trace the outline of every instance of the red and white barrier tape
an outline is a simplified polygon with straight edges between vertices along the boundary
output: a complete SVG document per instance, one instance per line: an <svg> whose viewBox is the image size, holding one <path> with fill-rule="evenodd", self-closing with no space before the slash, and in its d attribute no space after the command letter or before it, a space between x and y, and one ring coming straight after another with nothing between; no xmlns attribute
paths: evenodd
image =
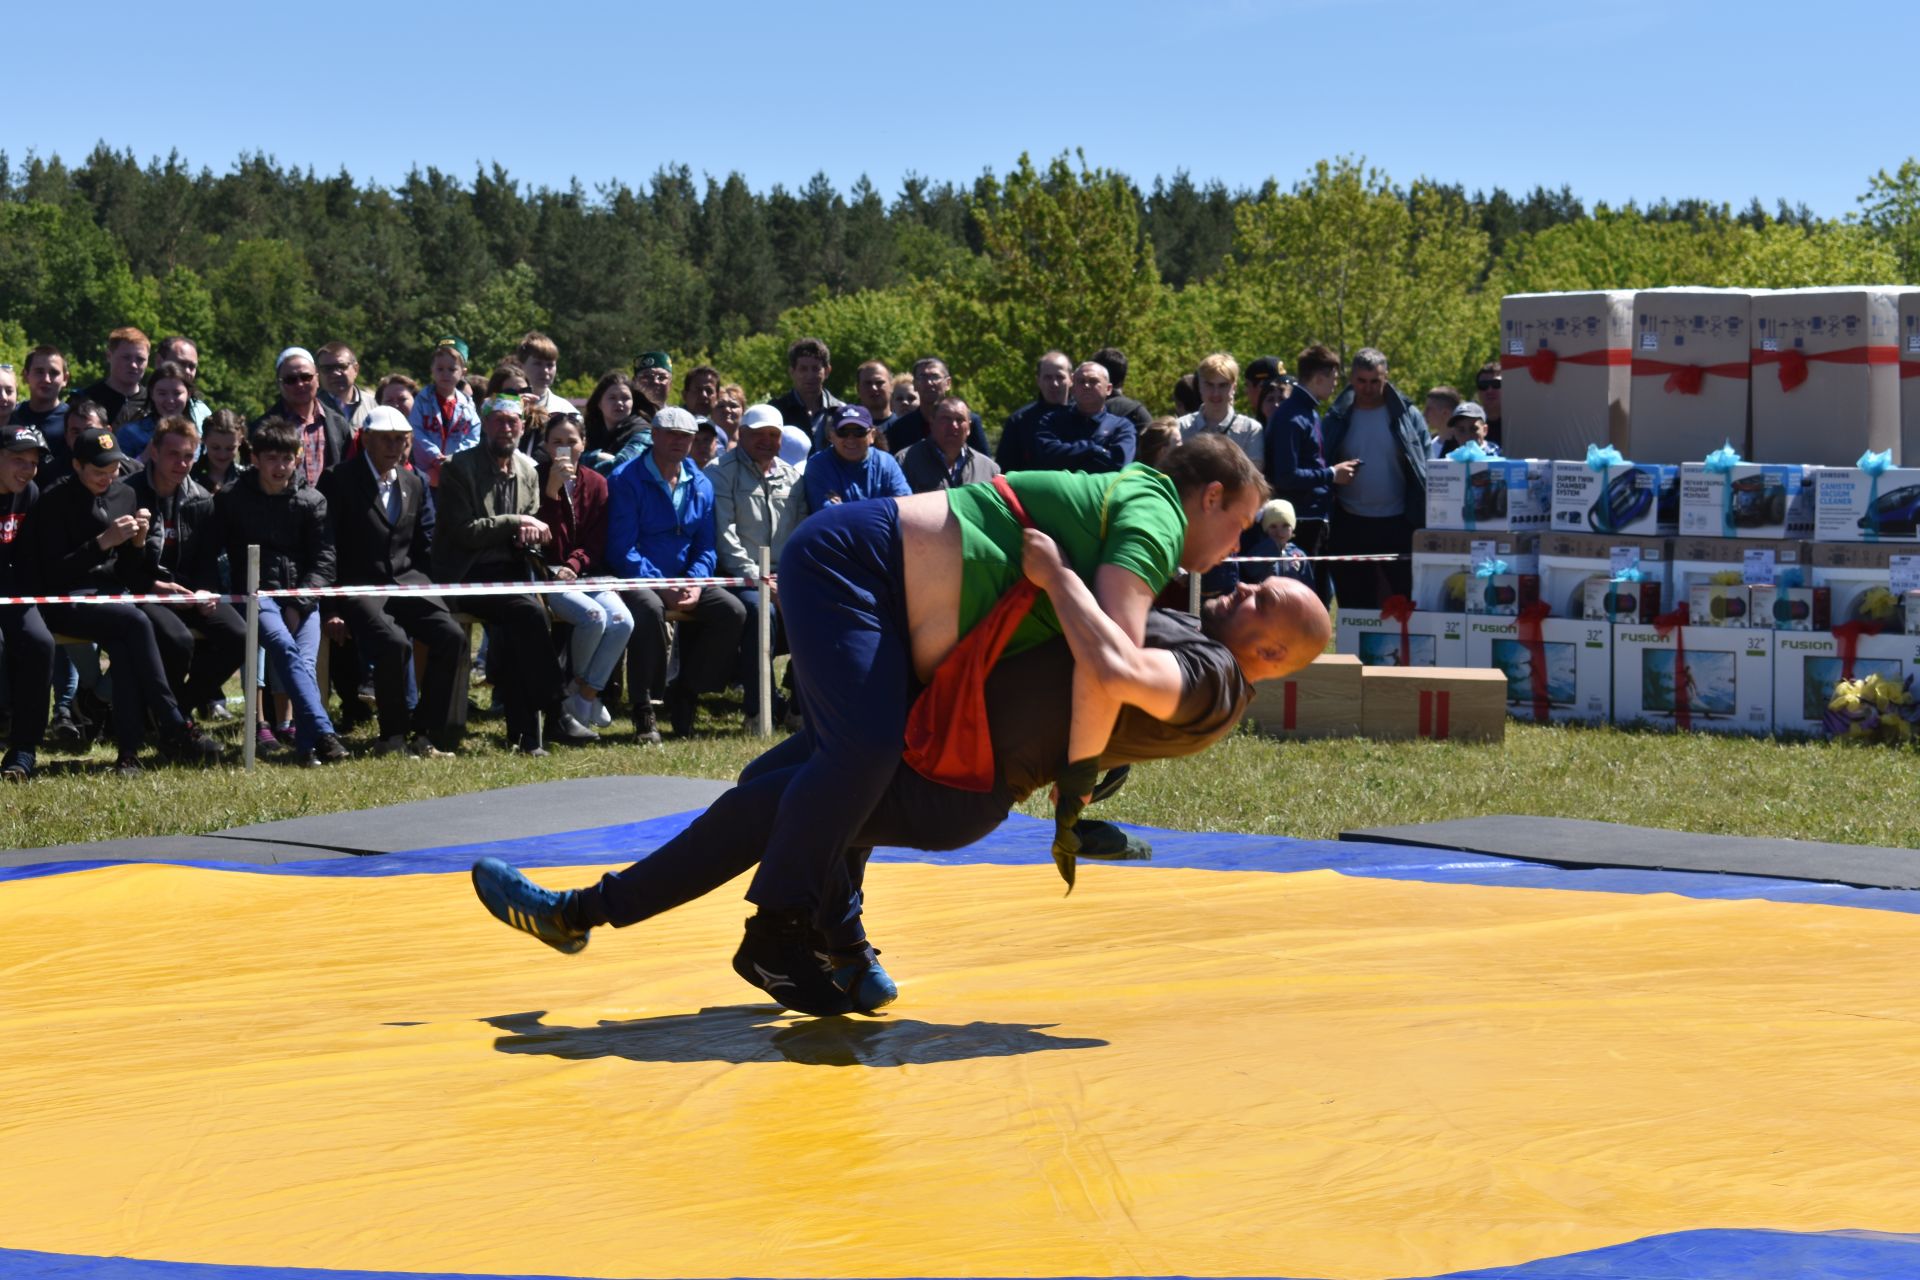
<svg viewBox="0 0 1920 1280"><path fill-rule="evenodd" d="M1313 562L1387 562L1411 559L1409 553L1378 553L1372 554L1306 556L1298 557L1274 556L1238 556L1225 558L1221 563L1272 563L1282 560L1298 559Z"/></svg>
<svg viewBox="0 0 1920 1280"><path fill-rule="evenodd" d="M326 598L417 595L432 596L476 596L518 594L548 594L572 592L628 591L632 589L695 586L755 586L756 578L688 578L652 579L589 578L562 581L338 586L301 589L265 589L258 593L261 598ZM247 595L196 592L191 594L85 594L22 596L0 596L0 606L54 604L143 604L193 605L209 602L246 603Z"/></svg>

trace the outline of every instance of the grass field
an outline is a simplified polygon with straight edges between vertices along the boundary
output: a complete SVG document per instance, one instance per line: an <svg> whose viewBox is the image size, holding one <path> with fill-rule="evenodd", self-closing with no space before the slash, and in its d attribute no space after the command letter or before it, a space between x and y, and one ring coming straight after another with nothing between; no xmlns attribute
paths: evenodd
<svg viewBox="0 0 1920 1280"><path fill-rule="evenodd" d="M1199 758L1142 766L1101 816L1156 826L1328 838L1347 828L1502 813L1574 817L1687 830L1920 848L1920 755L1910 750L1845 748L1826 744L1510 724L1502 746L1344 741L1280 744L1243 731ZM204 832L251 823L578 776L671 774L727 779L763 745L739 733L737 706L715 698L704 709L692 739L642 747L631 743L629 722L619 718L604 743L532 759L503 751L498 720L477 721L460 757L433 761L362 758L317 771L263 763L250 775L236 768L206 772L154 766L140 778L124 780L102 772L111 757L104 749L77 765L57 765L30 783L1 790L0 847L17 849L113 837Z"/></svg>

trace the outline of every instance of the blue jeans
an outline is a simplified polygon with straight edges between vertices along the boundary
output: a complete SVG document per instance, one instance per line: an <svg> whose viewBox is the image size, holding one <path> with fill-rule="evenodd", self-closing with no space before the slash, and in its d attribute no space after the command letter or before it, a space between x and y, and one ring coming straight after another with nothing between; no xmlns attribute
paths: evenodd
<svg viewBox="0 0 1920 1280"><path fill-rule="evenodd" d="M763 859L746 895L762 908L804 910L829 934L843 926L854 891L844 855L882 798L900 763L908 710L916 689L911 657L897 504L888 498L829 506L800 523L782 554L780 588L797 687L806 708L806 735L810 753L780 798Z"/></svg>
<svg viewBox="0 0 1920 1280"><path fill-rule="evenodd" d="M279 684L292 701L296 750L313 750L320 735L335 733L317 682L317 657L322 635L318 608L300 610L272 597L261 599L259 607L259 642ZM297 631L289 628L283 609L297 618Z"/></svg>
<svg viewBox="0 0 1920 1280"><path fill-rule="evenodd" d="M545 600L555 617L573 626L569 649L572 671L577 680L598 692L607 686L633 632L635 619L617 592L603 590L594 593L572 592L549 594Z"/></svg>

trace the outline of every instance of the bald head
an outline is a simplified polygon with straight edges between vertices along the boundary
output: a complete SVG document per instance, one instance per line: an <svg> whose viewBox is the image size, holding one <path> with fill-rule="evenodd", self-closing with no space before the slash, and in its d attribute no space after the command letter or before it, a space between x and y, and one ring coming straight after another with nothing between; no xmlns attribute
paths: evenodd
<svg viewBox="0 0 1920 1280"><path fill-rule="evenodd" d="M1325 651L1333 631L1330 616L1314 592L1294 577L1273 576L1256 585L1241 583L1235 590L1205 602L1201 613L1204 633L1230 648L1249 681L1280 679L1304 667Z"/></svg>

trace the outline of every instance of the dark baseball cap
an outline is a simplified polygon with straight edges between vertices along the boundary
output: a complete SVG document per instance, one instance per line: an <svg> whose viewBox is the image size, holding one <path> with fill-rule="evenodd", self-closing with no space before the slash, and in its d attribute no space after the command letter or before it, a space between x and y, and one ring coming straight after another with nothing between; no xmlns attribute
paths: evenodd
<svg viewBox="0 0 1920 1280"><path fill-rule="evenodd" d="M874 426L871 413L862 405L842 405L835 409L831 421L831 427L836 433L844 428L857 426L871 432Z"/></svg>
<svg viewBox="0 0 1920 1280"><path fill-rule="evenodd" d="M109 431L84 431L75 442L72 451L74 459L78 462L94 466L117 465L126 461L127 456L119 447L114 435Z"/></svg>
<svg viewBox="0 0 1920 1280"><path fill-rule="evenodd" d="M1262 356L1251 362L1244 371L1244 377L1250 383L1262 382L1282 374L1284 370L1283 362L1276 356Z"/></svg>
<svg viewBox="0 0 1920 1280"><path fill-rule="evenodd" d="M27 424L0 426L0 451L21 452L32 450L45 454L47 450L45 439L41 432L35 427Z"/></svg>

